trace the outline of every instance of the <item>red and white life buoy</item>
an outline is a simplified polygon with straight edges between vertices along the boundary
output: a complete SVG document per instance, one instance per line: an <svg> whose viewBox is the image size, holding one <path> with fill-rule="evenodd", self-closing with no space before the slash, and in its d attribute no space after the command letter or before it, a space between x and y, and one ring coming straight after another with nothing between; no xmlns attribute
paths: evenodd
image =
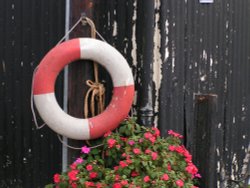
<svg viewBox="0 0 250 188"><path fill-rule="evenodd" d="M121 54L114 48L108 44L96 39L86 38L80 38L78 39L74 39L64 42L50 50L46 56L42 60L34 76L34 80L33 91L35 104L40 115L46 124L57 133L73 139L84 140L94 139L103 136L107 131L115 129L119 124L128 114L131 107L134 95L134 83L132 73L127 62ZM79 59L89 59L99 63L106 68L106 70L110 73L113 83L113 95L110 103L104 112L94 117L87 119L76 118L69 115L62 110L58 104L55 97L54 88L56 78L61 70L68 64Z"/></svg>

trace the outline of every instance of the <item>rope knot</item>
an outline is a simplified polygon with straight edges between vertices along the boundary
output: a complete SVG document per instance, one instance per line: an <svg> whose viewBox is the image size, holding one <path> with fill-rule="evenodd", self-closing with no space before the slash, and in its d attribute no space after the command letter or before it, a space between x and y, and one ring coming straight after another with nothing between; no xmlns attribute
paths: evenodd
<svg viewBox="0 0 250 188"><path fill-rule="evenodd" d="M104 110L105 88L103 84L99 82L94 82L91 80L87 80L86 83L90 88L88 90L85 97L84 108L84 114L85 118L87 118L89 113L88 106L88 99L90 96L90 107L91 115L94 116L95 116L96 112L96 108L95 110L96 105L97 105L97 114L101 113ZM96 101L98 103L96 104L95 103Z"/></svg>

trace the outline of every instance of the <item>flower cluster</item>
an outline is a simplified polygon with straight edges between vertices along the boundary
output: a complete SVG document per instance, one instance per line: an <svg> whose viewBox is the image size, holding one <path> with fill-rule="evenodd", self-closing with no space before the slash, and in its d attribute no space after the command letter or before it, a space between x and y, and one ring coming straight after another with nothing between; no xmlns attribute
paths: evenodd
<svg viewBox="0 0 250 188"><path fill-rule="evenodd" d="M195 179L201 177L196 166L192 162L192 156L181 143L182 135L179 134L171 130L167 133L171 136L164 138L160 138L160 131L156 128L146 128L137 124L133 118L129 118L114 133L109 132L104 135L102 148L89 149L86 145L82 149L82 156L73 163L68 171L62 174L54 174L54 184L46 186L61 188L65 187L80 188L104 188L108 187L113 188L149 188L153 187L176 188L198 188L195 185Z"/></svg>

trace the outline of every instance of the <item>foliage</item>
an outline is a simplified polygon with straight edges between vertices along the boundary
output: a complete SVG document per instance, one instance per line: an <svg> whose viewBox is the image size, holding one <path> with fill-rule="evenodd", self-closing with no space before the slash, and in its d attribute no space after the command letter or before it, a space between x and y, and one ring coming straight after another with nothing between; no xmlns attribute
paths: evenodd
<svg viewBox="0 0 250 188"><path fill-rule="evenodd" d="M64 188L72 187L73 188L131 188L149 188L153 187L162 188L177 188L181 187L186 188L195 188L194 183L195 179L200 177L198 170L192 162L192 157L182 144L181 141L182 135L170 130L168 138L160 138L160 131L156 128L148 128L141 126L136 123L134 118L131 118L124 121L118 129L114 132L109 132L104 135L102 147L91 149L86 146L82 147L82 156L79 158L70 166L68 171L64 173L54 175L54 184L47 185L47 188L51 187Z"/></svg>

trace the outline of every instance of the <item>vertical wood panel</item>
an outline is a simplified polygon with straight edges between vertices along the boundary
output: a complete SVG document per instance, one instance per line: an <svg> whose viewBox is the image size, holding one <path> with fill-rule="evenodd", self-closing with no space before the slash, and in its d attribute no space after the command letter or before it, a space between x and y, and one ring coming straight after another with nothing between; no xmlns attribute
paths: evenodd
<svg viewBox="0 0 250 188"><path fill-rule="evenodd" d="M0 187L44 187L45 184L51 182L53 173L60 171L61 155L61 143L55 138L55 134L49 129L35 130L34 123L32 119L30 107L30 102L31 80L33 71L35 67L50 48L54 46L63 35L64 31L64 1L47 1L35 2L27 0L19 1L14 1L0 1L0 56L1 67L0 70L0 113L0 148ZM58 103L62 103L62 94L57 94ZM57 86L61 93L61 78Z"/></svg>

